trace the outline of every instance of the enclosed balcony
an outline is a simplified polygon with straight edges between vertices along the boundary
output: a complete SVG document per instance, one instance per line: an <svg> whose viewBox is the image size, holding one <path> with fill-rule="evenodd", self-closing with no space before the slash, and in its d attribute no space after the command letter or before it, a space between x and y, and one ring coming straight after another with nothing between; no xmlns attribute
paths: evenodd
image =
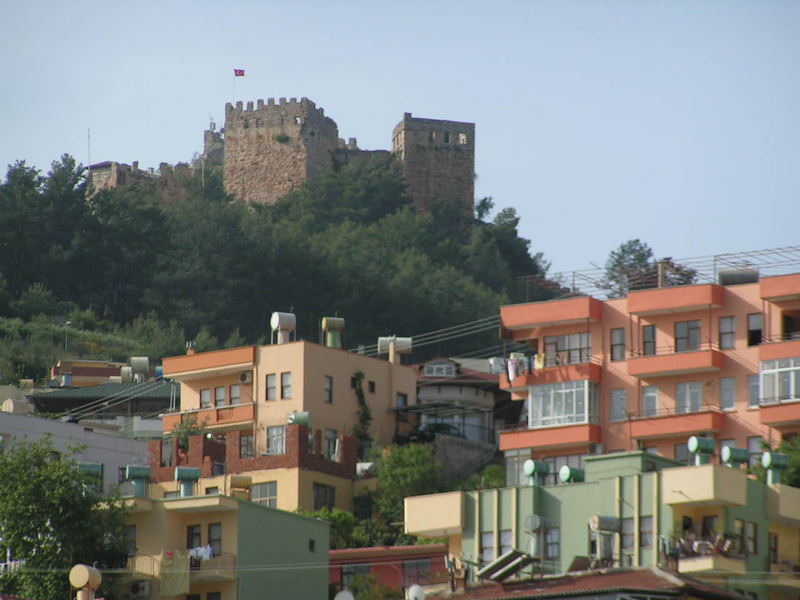
<svg viewBox="0 0 800 600"><path fill-rule="evenodd" d="M658 348L656 354L635 356L627 360L628 374L643 379L689 374L715 372L722 370L725 363L725 355L710 344L697 344L697 349L688 351L676 352L673 347L666 347Z"/></svg>
<svg viewBox="0 0 800 600"><path fill-rule="evenodd" d="M213 377L223 375L228 375L252 369L255 361L255 346L248 346L215 351L198 353L166 358L163 360L164 376L183 380Z"/></svg>
<svg viewBox="0 0 800 600"><path fill-rule="evenodd" d="M746 471L713 464L679 467L663 470L662 474L663 498L665 503L673 506L680 505L707 506L741 506L746 503L747 475Z"/></svg>
<svg viewBox="0 0 800 600"><path fill-rule="evenodd" d="M163 432L170 432L178 423L185 423L193 419L200 425L204 425L206 429L220 430L229 429L235 429L243 425L252 423L254 416L254 402L242 404L217 407L211 407L169 414L165 414L162 418Z"/></svg>
<svg viewBox="0 0 800 600"><path fill-rule="evenodd" d="M687 412L674 412L667 414L642 413L631 417L630 426L631 437L642 440L647 439L682 438L703 433L720 433L723 429L726 415L717 408L708 406L695 408L689 406Z"/></svg>
<svg viewBox="0 0 800 600"><path fill-rule="evenodd" d="M519 340L531 339L538 336L537 330L542 328L592 322L601 320L603 302L589 296L512 305L501 306L500 313L501 336L508 339Z"/></svg>
<svg viewBox="0 0 800 600"><path fill-rule="evenodd" d="M724 288L715 284L701 284L695 285L662 288L629 292L627 299L628 310L631 314L639 316L647 316L694 311L712 308L720 308L724 302Z"/></svg>
<svg viewBox="0 0 800 600"><path fill-rule="evenodd" d="M761 278L760 282L760 297L765 300L778 304L789 301L800 299L800 272L793 274Z"/></svg>
<svg viewBox="0 0 800 600"><path fill-rule="evenodd" d="M404 527L407 534L431 537L443 537L460 534L464 526L465 508L465 496L462 491L418 496L406 497L404 501Z"/></svg>

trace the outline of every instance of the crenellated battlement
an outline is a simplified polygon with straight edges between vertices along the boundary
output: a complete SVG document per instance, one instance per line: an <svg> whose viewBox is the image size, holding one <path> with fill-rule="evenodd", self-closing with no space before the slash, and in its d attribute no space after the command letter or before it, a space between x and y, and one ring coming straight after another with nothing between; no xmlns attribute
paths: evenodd
<svg viewBox="0 0 800 600"><path fill-rule="evenodd" d="M230 116L235 117L240 115L244 117L254 113L281 111L292 112L292 113L300 111L308 114L315 113L324 118L324 108L318 108L314 102L304 97L299 99L281 97L276 100L276 98L260 99L254 101L248 101L246 104L242 101L238 101L234 104L228 102L225 106L225 110L226 120Z"/></svg>

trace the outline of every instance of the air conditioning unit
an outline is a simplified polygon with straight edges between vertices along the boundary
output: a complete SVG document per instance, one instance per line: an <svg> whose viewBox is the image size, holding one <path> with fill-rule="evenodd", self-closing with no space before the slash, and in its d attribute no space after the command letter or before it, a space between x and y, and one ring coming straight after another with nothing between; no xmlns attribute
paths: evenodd
<svg viewBox="0 0 800 600"><path fill-rule="evenodd" d="M141 580L137 581L133 581L130 585L130 598L148 598L151 593L151 582L146 580Z"/></svg>
<svg viewBox="0 0 800 600"><path fill-rule="evenodd" d="M253 379L253 375L252 371L244 371L240 373L239 379L240 383L246 384L248 383L252 383Z"/></svg>

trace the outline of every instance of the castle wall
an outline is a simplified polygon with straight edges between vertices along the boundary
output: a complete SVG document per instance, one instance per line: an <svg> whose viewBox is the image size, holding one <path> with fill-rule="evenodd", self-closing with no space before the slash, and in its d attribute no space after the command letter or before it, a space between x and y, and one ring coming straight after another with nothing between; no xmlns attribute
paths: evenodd
<svg viewBox="0 0 800 600"><path fill-rule="evenodd" d="M335 122L324 115L324 111L304 97L300 100L280 98L277 103L271 98L266 103L259 99L254 109L252 101L244 108L242 102L237 102L235 107L228 103L226 107L223 172L225 191L241 200L260 203L272 203L301 184L306 178L315 176L332 163L332 154L338 144L338 130Z"/></svg>
<svg viewBox="0 0 800 600"><path fill-rule="evenodd" d="M392 145L393 151L401 162L409 194L414 201L417 212L427 212L436 203L455 201L463 205L465 214L472 215L474 204L474 167L475 125L470 123L419 118L412 117L411 113L405 113L404 118L394 129Z"/></svg>

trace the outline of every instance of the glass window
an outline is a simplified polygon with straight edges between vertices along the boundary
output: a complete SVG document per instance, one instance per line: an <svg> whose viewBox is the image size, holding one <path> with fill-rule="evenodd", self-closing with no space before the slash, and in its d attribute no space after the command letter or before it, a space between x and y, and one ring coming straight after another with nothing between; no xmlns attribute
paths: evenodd
<svg viewBox="0 0 800 600"><path fill-rule="evenodd" d="M292 372L281 372L281 399L290 399L292 396Z"/></svg>
<svg viewBox="0 0 800 600"><path fill-rule="evenodd" d="M689 464L689 455L688 446L685 442L680 444L675 444L674 449L674 457L675 461L684 464Z"/></svg>
<svg viewBox="0 0 800 600"><path fill-rule="evenodd" d="M396 393L396 408L403 408L407 407L408 403L408 398L407 394L403 393Z"/></svg>
<svg viewBox="0 0 800 600"><path fill-rule="evenodd" d="M545 354L545 366L551 366L567 364L576 364L588 362L591 352L591 334L587 332L556 336L547 336L544 338Z"/></svg>
<svg viewBox="0 0 800 600"><path fill-rule="evenodd" d="M627 416L627 395L625 389L614 389L610 391L610 400L611 410L610 417L611 421L619 421L624 420Z"/></svg>
<svg viewBox="0 0 800 600"><path fill-rule="evenodd" d="M748 407L750 408L759 407L759 375L748 375Z"/></svg>
<svg viewBox="0 0 800 600"><path fill-rule="evenodd" d="M644 386L642 389L642 412L644 417L654 417L658 415L659 393L659 388L655 384L650 386Z"/></svg>
<svg viewBox="0 0 800 600"><path fill-rule="evenodd" d="M208 545L210 545L213 551L213 556L218 556L222 554L222 523L210 523L208 526Z"/></svg>
<svg viewBox="0 0 800 600"><path fill-rule="evenodd" d="M211 406L211 389L200 389L200 408L207 408Z"/></svg>
<svg viewBox="0 0 800 600"><path fill-rule="evenodd" d="M630 549L634 547L634 518L625 518L621 520L621 549Z"/></svg>
<svg viewBox="0 0 800 600"><path fill-rule="evenodd" d="M508 450L504 452L506 468L506 486L510 487L518 485L528 485L528 476L524 473L523 468L524 462L531 457L531 449L524 449L522 450Z"/></svg>
<svg viewBox="0 0 800 600"><path fill-rule="evenodd" d="M719 345L720 349L731 349L735 347L735 317L731 316L720 317L719 322Z"/></svg>
<svg viewBox="0 0 800 600"><path fill-rule="evenodd" d="M760 404L771 404L779 402L795 402L800 400L800 358L761 361L761 382L762 388L760 399Z"/></svg>
<svg viewBox="0 0 800 600"><path fill-rule="evenodd" d="M646 548L653 546L653 516L641 516L639 522L639 528L640 548Z"/></svg>
<svg viewBox="0 0 800 600"><path fill-rule="evenodd" d="M240 402L240 384L234 384L230 386L230 397L231 405L238 405Z"/></svg>
<svg viewBox="0 0 800 600"><path fill-rule="evenodd" d="M224 386L215 388L215 406L219 407L225 405L225 392L226 390Z"/></svg>
<svg viewBox="0 0 800 600"><path fill-rule="evenodd" d="M757 541L758 527L756 523L749 521L745 523L745 549L748 554L755 554L758 552Z"/></svg>
<svg viewBox="0 0 800 600"><path fill-rule="evenodd" d="M313 482L313 510L319 510L323 508L333 509L335 505L335 487Z"/></svg>
<svg viewBox="0 0 800 600"><path fill-rule="evenodd" d="M551 528L546 531L545 544L545 559L557 559L560 555L560 528Z"/></svg>
<svg viewBox="0 0 800 600"><path fill-rule="evenodd" d="M125 525L124 532L125 543L126 545L127 556L130 557L136 556L137 551L136 532L136 525Z"/></svg>
<svg viewBox="0 0 800 600"><path fill-rule="evenodd" d="M618 361L625 360L625 328L614 328L610 330L611 344L611 361Z"/></svg>
<svg viewBox="0 0 800 600"><path fill-rule="evenodd" d="M275 455L286 454L285 443L285 426L271 426L267 428L267 454Z"/></svg>
<svg viewBox="0 0 800 600"><path fill-rule="evenodd" d="M752 437L748 437L748 450L750 454L749 465L751 468L760 463L761 458L763 451L762 437L758 436L754 436Z"/></svg>
<svg viewBox="0 0 800 600"><path fill-rule="evenodd" d="M534 428L579 423L597 423L599 418L598 403L599 393L597 384L586 381L569 381L557 383L530 386L528 409L529 427Z"/></svg>
<svg viewBox="0 0 800 600"><path fill-rule="evenodd" d="M769 552L769 560L770 564L778 564L779 560L778 559L779 555L778 548L778 534L773 532L769 532L768 536Z"/></svg>
<svg viewBox="0 0 800 600"><path fill-rule="evenodd" d="M206 600L222 600L222 593L218 591L214 592L208 592L206 595Z"/></svg>
<svg viewBox="0 0 800 600"><path fill-rule="evenodd" d="M513 533L511 529L500 530L500 556L512 550L513 548Z"/></svg>
<svg viewBox="0 0 800 600"><path fill-rule="evenodd" d="M678 352L698 350L700 345L700 321L698 320L675 322L675 350Z"/></svg>
<svg viewBox="0 0 800 600"><path fill-rule="evenodd" d="M325 375L324 377L323 400L327 403L333 403L333 377Z"/></svg>
<svg viewBox="0 0 800 600"><path fill-rule="evenodd" d="M373 393L374 394L376 390L376 385L375 381L368 381L368 389L369 393Z"/></svg>
<svg viewBox="0 0 800 600"><path fill-rule="evenodd" d="M255 456L254 447L254 438L253 434L240 434L240 458L251 458Z"/></svg>
<svg viewBox="0 0 800 600"><path fill-rule="evenodd" d="M704 539L708 539L714 536L718 531L718 519L717 515L707 515L702 517L701 530L701 537Z"/></svg>
<svg viewBox="0 0 800 600"><path fill-rule="evenodd" d="M323 454L326 459L331 460L338 460L338 434L337 430L331 429L325 429Z"/></svg>
<svg viewBox="0 0 800 600"><path fill-rule="evenodd" d="M199 524L187 526L187 549L198 547L201 545L201 527Z"/></svg>
<svg viewBox="0 0 800 600"><path fill-rule="evenodd" d="M676 412L680 414L699 412L701 408L702 390L702 386L701 382L696 381L694 382L684 382L676 384Z"/></svg>
<svg viewBox="0 0 800 600"><path fill-rule="evenodd" d="M762 341L762 324L763 318L761 313L748 314L747 320L748 326L748 346L759 345Z"/></svg>
<svg viewBox="0 0 800 600"><path fill-rule="evenodd" d="M220 487L216 486L205 487L205 495L218 495L219 493L219 488Z"/></svg>
<svg viewBox="0 0 800 600"><path fill-rule="evenodd" d="M654 325L645 325L642 330L643 334L643 355L656 355L656 331Z"/></svg>
<svg viewBox="0 0 800 600"><path fill-rule="evenodd" d="M725 410L734 409L735 407L735 377L725 377L719 379L719 391L720 395L719 400L721 409Z"/></svg>
<svg viewBox="0 0 800 600"><path fill-rule="evenodd" d="M276 374L268 374L266 377L266 401L276 400Z"/></svg>
<svg viewBox="0 0 800 600"><path fill-rule="evenodd" d="M412 559L403 561L403 567L404 585L407 587L416 584L425 584L430 583L432 574L432 559Z"/></svg>
<svg viewBox="0 0 800 600"><path fill-rule="evenodd" d="M481 535L481 556L483 563L489 563L495 559L494 546L494 532L483 532Z"/></svg>
<svg viewBox="0 0 800 600"><path fill-rule="evenodd" d="M254 484L251 487L251 502L258 503L273 508L277 508L277 484L276 480L271 482L267 482Z"/></svg>

